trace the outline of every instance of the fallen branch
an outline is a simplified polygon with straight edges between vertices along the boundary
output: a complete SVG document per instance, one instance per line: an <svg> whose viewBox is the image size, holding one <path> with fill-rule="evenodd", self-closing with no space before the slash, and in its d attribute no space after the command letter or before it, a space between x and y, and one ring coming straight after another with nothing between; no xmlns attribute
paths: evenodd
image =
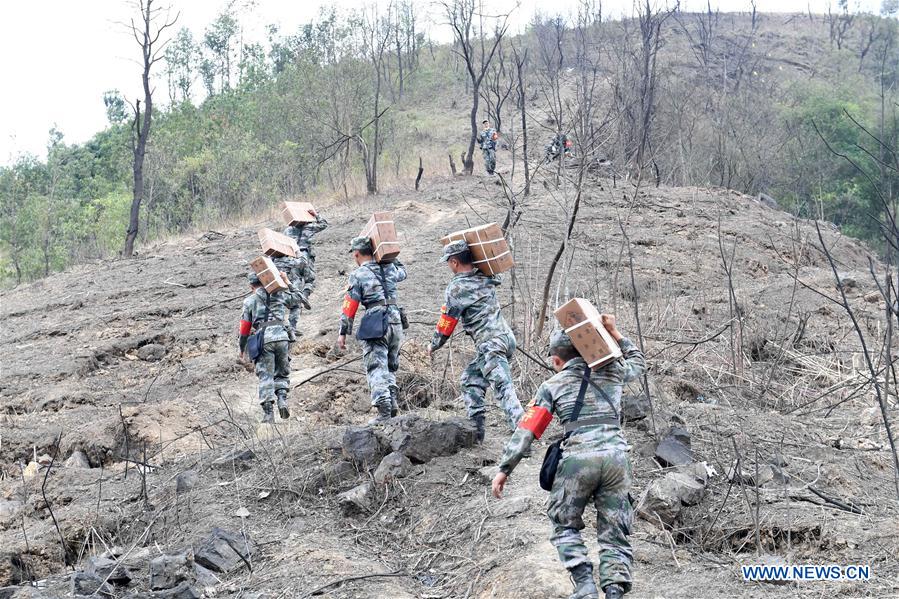
<svg viewBox="0 0 899 599"><path fill-rule="evenodd" d="M241 293L241 294L221 300L212 303L201 307L190 310L184 313L183 317L191 316L208 309L222 304L228 303L237 299L241 299L247 295L246 293Z"/></svg>
<svg viewBox="0 0 899 599"><path fill-rule="evenodd" d="M379 577L406 577L410 575L406 572L396 571L398 572L386 573L379 573L364 575L347 577L336 580L315 589L305 596L313 596L322 595L326 589L349 582Z"/></svg>
<svg viewBox="0 0 899 599"><path fill-rule="evenodd" d="M832 505L842 510L857 514L864 514L864 510L853 503L846 503L838 499L828 496L810 485L807 489L827 503Z"/></svg>
<svg viewBox="0 0 899 599"><path fill-rule="evenodd" d="M292 388L295 389L308 382L309 382L322 375L333 371L349 364L353 363L362 359L362 354L353 358L345 360L336 364L327 367L294 385Z"/></svg>
<svg viewBox="0 0 899 599"><path fill-rule="evenodd" d="M424 171L422 159L423 158L419 157L419 163L418 172L415 181L415 190L419 192L419 187L422 176Z"/></svg>

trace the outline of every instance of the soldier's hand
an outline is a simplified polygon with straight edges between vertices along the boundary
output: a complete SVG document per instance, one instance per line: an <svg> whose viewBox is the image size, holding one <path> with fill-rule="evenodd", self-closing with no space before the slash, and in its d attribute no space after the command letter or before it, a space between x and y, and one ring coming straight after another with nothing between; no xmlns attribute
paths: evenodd
<svg viewBox="0 0 899 599"><path fill-rule="evenodd" d="M433 357L433 349L432 345L428 344L426 352L428 357L431 358Z"/></svg>
<svg viewBox="0 0 899 599"><path fill-rule="evenodd" d="M337 346L342 350L346 350L346 336L344 335L339 335L337 339Z"/></svg>
<svg viewBox="0 0 899 599"><path fill-rule="evenodd" d="M617 329L615 316L611 314L601 314L601 321L603 325L616 341L620 340L622 337L621 333Z"/></svg>
<svg viewBox="0 0 899 599"><path fill-rule="evenodd" d="M494 478L492 482L492 493L497 499L501 499L503 490L508 477L504 472L498 472Z"/></svg>

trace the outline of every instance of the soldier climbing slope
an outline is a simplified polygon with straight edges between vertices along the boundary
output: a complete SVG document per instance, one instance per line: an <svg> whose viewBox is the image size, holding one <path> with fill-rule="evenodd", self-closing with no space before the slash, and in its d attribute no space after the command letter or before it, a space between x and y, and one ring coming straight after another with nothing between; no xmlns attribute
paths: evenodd
<svg viewBox="0 0 899 599"><path fill-rule="evenodd" d="M572 150L571 152L572 143L567 134L560 132L554 136L550 142L545 147L544 163L548 163L559 158L564 152L564 157L568 158L572 156Z"/></svg>
<svg viewBox="0 0 899 599"><path fill-rule="evenodd" d="M640 376L646 367L643 353L617 330L614 316L602 315L603 324L624 351L622 358L589 372L587 365L565 332L557 331L551 335L550 354L555 374L539 387L516 431L507 443L492 486L493 494L500 499L507 479L533 441L540 438L554 415L558 417L566 433L562 446L563 453L551 489L547 514L553 526L551 541L556 548L561 562L570 571L576 590L569 599L598 598L598 593L593 576L593 567L580 533L584 526L583 513L588 502L592 501L597 511L597 530L599 549L599 580L607 599L617 599L630 590L632 553L628 538L634 514L629 498L632 477L627 444L619 424L622 384Z"/></svg>
<svg viewBox="0 0 899 599"><path fill-rule="evenodd" d="M490 126L489 121L485 119L482 123L483 127L482 131L477 135L477 142L482 151L486 171L488 175L494 175L496 164L496 143L499 137L498 132Z"/></svg>
<svg viewBox="0 0 899 599"><path fill-rule="evenodd" d="M351 251L358 268L351 273L340 319L340 326L337 344L342 349L346 349L346 336L352 333L356 313L361 302L366 311L359 325L357 335L363 346L363 361L370 389L372 406L376 408L378 414L369 424L385 422L398 412L398 389L395 375L399 366L399 351L403 336L402 321L397 299L397 284L406 279L406 270L399 260L384 264L375 263L370 237L356 237L351 242Z"/></svg>
<svg viewBox="0 0 899 599"><path fill-rule="evenodd" d="M289 324L288 333L290 343L294 342L298 333L298 325L300 308L311 309L311 305L306 297L311 293L311 286L314 281L314 275L309 264L309 259L305 253L300 252L297 257L281 256L271 259L278 270L286 274L290 287L289 292L290 296L287 302L287 307L289 311Z"/></svg>
<svg viewBox="0 0 899 599"><path fill-rule="evenodd" d="M477 354L461 375L461 384L468 415L477 428L479 441L483 441L485 433L485 396L488 385L492 387L512 430L518 424L523 412L513 384L509 359L515 351L516 341L513 333L501 313L495 288L502 283L499 277L486 276L473 266L471 252L467 244L461 240L446 244L441 262L446 262L454 275L445 292L445 306L428 350L429 355L443 346L450 337L459 321L476 346Z"/></svg>
<svg viewBox="0 0 899 599"><path fill-rule="evenodd" d="M310 211L316 220L313 222L287 226L283 231L284 234L294 239L297 243L299 250L299 254L305 256L307 260L307 271L304 278L305 282L303 292L306 298L310 297L315 285L315 253L312 241L313 236L324 230L328 227L328 223L320 214Z"/></svg>
<svg viewBox="0 0 899 599"><path fill-rule="evenodd" d="M290 363L288 343L289 338L285 321L287 304L290 300L290 293L283 291L268 293L262 285L257 275L251 273L248 278L253 293L244 300L239 330L239 356L242 361L246 355L255 362L255 371L259 380L258 387L259 400L263 411L263 423L270 423L274 422L273 405L276 400L281 418L286 419L290 416L287 399L289 388Z"/></svg>

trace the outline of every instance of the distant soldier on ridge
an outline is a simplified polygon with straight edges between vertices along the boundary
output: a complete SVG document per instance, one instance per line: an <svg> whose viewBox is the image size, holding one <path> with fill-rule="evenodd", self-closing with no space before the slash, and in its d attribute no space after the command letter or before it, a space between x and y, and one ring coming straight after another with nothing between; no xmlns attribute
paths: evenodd
<svg viewBox="0 0 899 599"><path fill-rule="evenodd" d="M486 171L488 175L494 175L496 164L496 143L499 137L499 133L495 129L490 126L489 120L485 119L482 123L483 127L482 131L477 135L477 142L482 151Z"/></svg>

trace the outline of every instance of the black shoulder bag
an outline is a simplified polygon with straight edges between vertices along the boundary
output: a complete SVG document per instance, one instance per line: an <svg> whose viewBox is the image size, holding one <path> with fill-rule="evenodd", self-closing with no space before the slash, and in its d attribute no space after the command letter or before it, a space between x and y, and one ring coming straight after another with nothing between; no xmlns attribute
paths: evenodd
<svg viewBox="0 0 899 599"><path fill-rule="evenodd" d="M263 351L265 330L268 322L271 294L266 291L267 296L263 321L259 328L254 334L249 337L247 344L247 353L249 358L255 363Z"/></svg>
<svg viewBox="0 0 899 599"><path fill-rule="evenodd" d="M366 311L361 320L356 336L360 340L372 340L381 339L386 336L389 324L388 322L387 295L386 284L383 271L383 266L379 264L380 272L379 281L382 287L382 291L385 299L383 302L376 302L366 307ZM383 304L384 310L371 310L368 308L378 306Z"/></svg>
<svg viewBox="0 0 899 599"><path fill-rule="evenodd" d="M539 476L539 483L541 488L547 491L550 491L556 476L557 469L563 455L562 444L573 433L567 432L563 437L550 445L547 449L544 457ZM570 422L576 421L583 406L583 402L590 375L590 367L586 365Z"/></svg>

